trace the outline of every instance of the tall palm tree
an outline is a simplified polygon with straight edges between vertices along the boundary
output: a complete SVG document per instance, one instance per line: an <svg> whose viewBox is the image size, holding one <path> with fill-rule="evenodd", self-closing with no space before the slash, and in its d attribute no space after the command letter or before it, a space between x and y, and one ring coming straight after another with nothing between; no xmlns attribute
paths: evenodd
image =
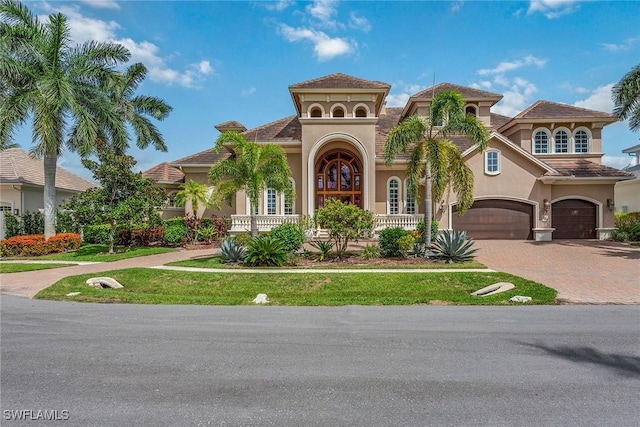
<svg viewBox="0 0 640 427"><path fill-rule="evenodd" d="M472 171L466 164L458 147L449 139L449 135L461 135L467 137L483 151L488 143L488 132L482 123L474 116L465 114L465 100L459 92L451 90L441 92L433 97L428 117L410 116L391 129L384 147L385 163L390 166L398 154L408 154L407 171L407 190L417 200L419 184L424 181L424 192L425 208L424 220L425 224L424 241L427 247L431 246L431 227L433 200L440 200L447 186L451 185L452 189L457 196L458 212L463 212L473 205L473 191L474 179Z"/></svg>
<svg viewBox="0 0 640 427"><path fill-rule="evenodd" d="M137 137L137 147L143 149L151 145L157 150L166 152L167 148L162 135L146 115L158 120L164 120L173 109L165 101L158 97L135 95L136 90L146 77L147 69L141 62L132 65L122 74L118 73L116 78L104 80L103 89L115 111L117 120L105 129L105 133L110 134L113 147L122 154L128 149L129 136L125 125L130 125ZM107 139L105 135L102 139Z"/></svg>
<svg viewBox="0 0 640 427"><path fill-rule="evenodd" d="M621 79L618 83L613 86L612 95L615 105L613 113L617 115L623 120L629 118L629 126L632 131L636 131L640 130L640 64L638 64Z"/></svg>
<svg viewBox="0 0 640 427"><path fill-rule="evenodd" d="M261 195L266 188L272 188L293 200L296 195L290 180L291 173L284 150L278 145L269 143L264 145L250 142L240 133L232 131L225 131L217 139L213 148L218 154L223 147L231 152L231 156L217 161L211 168L209 172L209 179L214 188L212 198L219 204L224 200L230 205L235 194L244 188L250 201L251 234L254 238L258 233L256 213Z"/></svg>
<svg viewBox="0 0 640 427"><path fill-rule="evenodd" d="M12 133L31 117L33 121L32 130L33 147L31 153L44 159L44 200L45 238L55 234L55 207L56 195L55 182L57 159L65 148L85 155L91 152L101 131L101 123L116 123L118 119L101 89L104 80L114 76L113 67L128 60L130 53L124 46L114 43L87 42L80 46L72 45L69 25L65 16L59 13L50 15L46 22L41 22L22 4L15 0L0 0L0 78L5 83L0 108L0 141L7 143L12 141Z"/></svg>
<svg viewBox="0 0 640 427"><path fill-rule="evenodd" d="M181 190L176 193L176 200L179 205L184 205L191 204L187 208L191 210L188 213L195 217L196 217L201 206L207 207L211 205L211 196L208 192L208 187L204 184L196 182L192 180L189 180L181 186Z"/></svg>

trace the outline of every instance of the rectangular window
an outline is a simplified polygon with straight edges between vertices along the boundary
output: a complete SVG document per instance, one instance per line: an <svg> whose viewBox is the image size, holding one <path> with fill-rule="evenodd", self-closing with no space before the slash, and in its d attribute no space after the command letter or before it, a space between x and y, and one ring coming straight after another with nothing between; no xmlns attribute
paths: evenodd
<svg viewBox="0 0 640 427"><path fill-rule="evenodd" d="M277 194L275 190L270 188L271 189L267 189L267 214L270 215L275 215L276 213L276 194Z"/></svg>
<svg viewBox="0 0 640 427"><path fill-rule="evenodd" d="M498 174L500 172L500 168L499 151L487 151L485 154L485 173L492 175Z"/></svg>

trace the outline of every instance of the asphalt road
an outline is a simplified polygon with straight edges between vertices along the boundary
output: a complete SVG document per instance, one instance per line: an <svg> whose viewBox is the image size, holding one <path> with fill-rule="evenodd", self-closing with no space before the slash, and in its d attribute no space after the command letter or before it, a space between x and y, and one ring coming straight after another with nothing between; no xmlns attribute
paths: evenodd
<svg viewBox="0 0 640 427"><path fill-rule="evenodd" d="M430 426L638 426L640 415L640 306L466 307L411 306L407 307L344 307L330 308L159 306L104 305L38 301L3 295L1 299L1 426L52 424L31 419L45 416L67 419L55 425L84 426ZM19 415L28 421L15 421Z"/></svg>

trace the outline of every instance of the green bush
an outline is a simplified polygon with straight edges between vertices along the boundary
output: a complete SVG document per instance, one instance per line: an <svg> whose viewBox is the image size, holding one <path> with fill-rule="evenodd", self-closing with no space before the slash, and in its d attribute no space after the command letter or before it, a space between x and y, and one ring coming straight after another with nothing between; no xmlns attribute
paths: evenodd
<svg viewBox="0 0 640 427"><path fill-rule="evenodd" d="M323 207L316 211L315 220L320 227L328 229L330 240L334 242L337 253L340 258L347 249L349 241L358 241L363 235L371 233L374 225L373 214L354 205L346 203L336 199L327 199Z"/></svg>
<svg viewBox="0 0 640 427"><path fill-rule="evenodd" d="M424 232L425 228L424 224L424 220L420 220L416 226L417 236L413 236L419 241L424 242ZM435 241L438 235L439 231L439 226L437 221L432 220L431 225L431 241Z"/></svg>
<svg viewBox="0 0 640 427"><path fill-rule="evenodd" d="M398 240L406 236L411 236L410 232L400 227L396 227L392 228L387 228L380 231L379 236L380 251L383 257L402 257Z"/></svg>
<svg viewBox="0 0 640 427"><path fill-rule="evenodd" d="M323 261L329 257L334 246L334 243L330 241L316 240L309 242L310 246L318 250L318 253L312 255L319 261Z"/></svg>
<svg viewBox="0 0 640 427"><path fill-rule="evenodd" d="M32 212L28 211L23 213L22 218L22 231L25 235L29 235L44 234L44 216L41 212L37 211Z"/></svg>
<svg viewBox="0 0 640 427"><path fill-rule="evenodd" d="M249 232L242 232L240 233L239 233L234 236L237 244L246 247L250 240L251 240L251 236Z"/></svg>
<svg viewBox="0 0 640 427"><path fill-rule="evenodd" d="M457 230L445 230L439 234L432 246L433 253L432 257L439 260L451 263L460 263L473 260L474 254L477 250L472 248L475 242L471 239L467 239L466 232Z"/></svg>
<svg viewBox="0 0 640 427"><path fill-rule="evenodd" d="M175 225L185 225L183 217L177 217L173 218L167 219L163 221L163 225L165 228L168 227Z"/></svg>
<svg viewBox="0 0 640 427"><path fill-rule="evenodd" d="M630 238L630 236L628 232L620 230L621 229L616 229L611 232L611 236L612 240L620 242L628 242Z"/></svg>
<svg viewBox="0 0 640 427"><path fill-rule="evenodd" d="M182 245L187 236L188 230L187 226L182 222L175 221L165 226L164 233L164 240L168 246L178 246ZM164 224L167 224L166 220Z"/></svg>
<svg viewBox="0 0 640 427"><path fill-rule="evenodd" d="M21 223L19 217L9 212L5 211L4 213L5 223L5 238L9 238L23 234L22 232Z"/></svg>
<svg viewBox="0 0 640 427"><path fill-rule="evenodd" d="M305 238L303 230L296 224L288 223L284 223L272 229L270 235L275 238L281 241L286 250L291 253L296 251L301 248Z"/></svg>
<svg viewBox="0 0 640 427"><path fill-rule="evenodd" d="M400 257L404 258L408 257L412 249L415 242L415 238L410 234L401 237L397 240L396 244L397 244Z"/></svg>
<svg viewBox="0 0 640 427"><path fill-rule="evenodd" d="M97 224L95 225L88 225L83 228L83 240L87 243L109 245L109 238L110 226L107 224Z"/></svg>
<svg viewBox="0 0 640 427"><path fill-rule="evenodd" d="M244 260L246 265L255 266L282 266L287 259L288 253L283 244L277 239L271 236L260 235L250 240L247 246L247 251Z"/></svg>
<svg viewBox="0 0 640 427"><path fill-rule="evenodd" d="M71 211L65 210L56 210L56 233L80 233L80 227L74 219Z"/></svg>
<svg viewBox="0 0 640 427"><path fill-rule="evenodd" d="M362 253L363 258L367 260L380 257L380 249L378 245L374 244L368 244L364 247L363 251L363 255Z"/></svg>
<svg viewBox="0 0 640 427"><path fill-rule="evenodd" d="M622 240L620 241L625 241L629 240L634 241L640 241L640 212L632 212L628 213L615 213L615 225L618 231L622 232L621 236L625 236L628 240ZM615 240L620 240L616 238L616 234L614 232L611 237Z"/></svg>

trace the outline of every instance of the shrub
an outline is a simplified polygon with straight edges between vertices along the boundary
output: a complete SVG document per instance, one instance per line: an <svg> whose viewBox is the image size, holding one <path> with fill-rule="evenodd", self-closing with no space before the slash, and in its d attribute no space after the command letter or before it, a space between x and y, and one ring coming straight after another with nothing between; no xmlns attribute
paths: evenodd
<svg viewBox="0 0 640 427"><path fill-rule="evenodd" d="M44 233L44 217L42 213L38 211L32 212L28 211L23 213L22 218L22 232L26 235L35 235Z"/></svg>
<svg viewBox="0 0 640 427"><path fill-rule="evenodd" d="M65 210L57 210L56 213L56 233L80 233L80 228L74 219L71 211Z"/></svg>
<svg viewBox="0 0 640 427"><path fill-rule="evenodd" d="M364 259L369 260L373 258L377 258L380 257L380 249L378 245L374 244L368 244L364 247L362 255Z"/></svg>
<svg viewBox="0 0 640 427"><path fill-rule="evenodd" d="M240 263L243 261L246 251L244 247L237 242L235 238L229 237L222 241L220 249L221 249L221 257L223 262L234 263Z"/></svg>
<svg viewBox="0 0 640 427"><path fill-rule="evenodd" d="M312 247L318 250L318 253L314 255L319 261L323 261L328 258L334 246L334 242L328 241L316 240L309 243Z"/></svg>
<svg viewBox="0 0 640 427"><path fill-rule="evenodd" d="M253 266L282 266L287 259L288 253L283 244L277 239L271 236L266 236L262 235L254 238L248 243L246 255L244 260L246 264Z"/></svg>
<svg viewBox="0 0 640 427"><path fill-rule="evenodd" d="M271 230L271 236L281 241L287 252L294 252L301 248L305 238L304 232L299 225L290 223L283 223Z"/></svg>
<svg viewBox="0 0 640 427"><path fill-rule="evenodd" d="M408 257L412 249L415 242L415 238L410 234L406 234L398 239L396 243L398 248L399 256L403 258Z"/></svg>
<svg viewBox="0 0 640 427"><path fill-rule="evenodd" d="M130 230L130 245L136 247L144 247L156 244L162 243L164 239L164 227L146 227L145 228L141 228Z"/></svg>
<svg viewBox="0 0 640 427"><path fill-rule="evenodd" d="M182 217L177 217L173 218L167 219L163 221L163 225L165 228L168 227L175 225L184 225L184 218Z"/></svg>
<svg viewBox="0 0 640 427"><path fill-rule="evenodd" d="M336 199L326 199L324 207L316 211L315 219L320 227L328 229L330 240L334 242L339 257L343 255L347 248L349 241L357 241L365 234L372 233L374 222L372 213L359 208L355 205L344 203Z"/></svg>
<svg viewBox="0 0 640 427"><path fill-rule="evenodd" d="M79 248L81 244L81 236L74 233L61 233L53 236L48 240L44 240L44 234L15 236L0 242L0 256L38 256L56 252L62 252Z"/></svg>
<svg viewBox="0 0 640 427"><path fill-rule="evenodd" d="M217 234L216 228L211 225L204 227L202 227L196 231L196 240L198 241L202 241L206 243L209 243L216 238Z"/></svg>
<svg viewBox="0 0 640 427"><path fill-rule="evenodd" d="M164 230L164 240L168 246L179 246L183 244L186 239L188 230L186 225L181 221L175 221L166 226Z"/></svg>
<svg viewBox="0 0 640 427"><path fill-rule="evenodd" d="M616 229L611 232L611 236L612 240L620 242L628 242L630 238L630 236L628 232L620 230L621 229Z"/></svg>
<svg viewBox="0 0 640 427"><path fill-rule="evenodd" d="M425 228L424 224L425 224L424 220L420 220L416 226L416 235L414 235L415 239L418 241L424 242L424 234ZM438 235L439 231L439 226L437 221L432 220L431 225L431 241L435 241Z"/></svg>
<svg viewBox="0 0 640 427"><path fill-rule="evenodd" d="M18 216L12 214L12 213L4 211L5 225L5 236L8 238L16 236L22 234L21 223Z"/></svg>
<svg viewBox="0 0 640 427"><path fill-rule="evenodd" d="M86 243L109 245L109 240L110 226L107 224L97 224L95 225L88 225L83 228L83 238Z"/></svg>
<svg viewBox="0 0 640 427"><path fill-rule="evenodd" d="M241 245L246 247L248 243L251 239L252 238L249 232L243 232L235 235L235 239L237 244Z"/></svg>
<svg viewBox="0 0 640 427"><path fill-rule="evenodd" d="M471 249L475 242L471 239L467 239L466 232L457 230L444 230L437 237L432 246L433 258L450 263L459 263L473 260L474 256L473 255L478 249Z"/></svg>
<svg viewBox="0 0 640 427"><path fill-rule="evenodd" d="M387 228L380 231L379 235L379 239L380 251L383 257L401 257L400 248L398 242L398 240L406 236L411 236L410 232L406 230L401 227L396 227L392 228Z"/></svg>
<svg viewBox="0 0 640 427"><path fill-rule="evenodd" d="M620 240L623 241L631 240L634 241L640 241L640 212L632 212L628 213L615 213L615 225L618 230L617 231L623 232L622 236L626 236L627 240ZM615 234L611 234L615 241L620 239L616 239Z"/></svg>

